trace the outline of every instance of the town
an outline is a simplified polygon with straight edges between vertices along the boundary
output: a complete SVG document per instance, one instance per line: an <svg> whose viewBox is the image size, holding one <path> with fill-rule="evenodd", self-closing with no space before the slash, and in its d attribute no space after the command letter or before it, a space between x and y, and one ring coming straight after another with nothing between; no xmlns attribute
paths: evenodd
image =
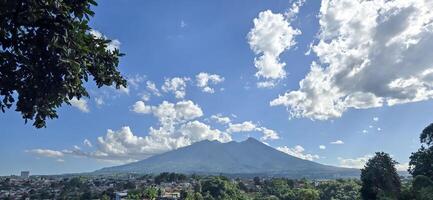
<svg viewBox="0 0 433 200"><path fill-rule="evenodd" d="M0 199L115 199L176 200L184 199L188 200L201 199L224 199L228 197L238 197L234 199L338 199L360 199L361 182L356 179L318 180L310 180L304 179L294 180L274 177L262 178L257 177L247 178L230 178L222 176L210 176L188 175L173 173L162 173L157 176L134 174L100 175L64 175L42 176L29 176L29 171L23 171L20 176L8 176L0 177ZM403 186L409 184L411 179L401 177Z"/></svg>

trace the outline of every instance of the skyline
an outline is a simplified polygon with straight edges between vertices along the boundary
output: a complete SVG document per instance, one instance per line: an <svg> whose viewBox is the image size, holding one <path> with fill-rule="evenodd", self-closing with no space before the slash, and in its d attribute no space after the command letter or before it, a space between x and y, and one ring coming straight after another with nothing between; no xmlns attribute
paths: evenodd
<svg viewBox="0 0 433 200"><path fill-rule="evenodd" d="M0 137L0 159L6 161L0 167L0 175L16 174L23 170L30 170L32 174L52 174L93 171L101 168L138 160L207 139L215 139L223 142L244 140L250 136L293 156L329 165L360 168L376 151L385 151L401 163L400 169L404 169L410 154L419 148L419 132L432 121L432 64L427 47L433 43L433 14L428 12L427 1L399 1L370 3L362 1L275 1L201 2L173 2L169 5L159 2L131 2L127 4L114 1L101 2L94 8L96 15L91 21L95 36L102 34L113 40L111 48L118 48L126 54L121 60L119 69L127 79L129 87L118 90L108 87L97 89L93 83L86 83L91 99L72 100L72 106L65 105L59 109L59 119L49 120L46 128L37 130L29 123L24 125L20 116L11 109L0 115L0 124L3 128Z"/></svg>

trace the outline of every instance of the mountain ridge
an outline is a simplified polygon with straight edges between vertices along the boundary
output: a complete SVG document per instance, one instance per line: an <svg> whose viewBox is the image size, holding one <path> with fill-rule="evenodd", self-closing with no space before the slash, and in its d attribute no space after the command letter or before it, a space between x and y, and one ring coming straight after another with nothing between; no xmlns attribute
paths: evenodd
<svg viewBox="0 0 433 200"><path fill-rule="evenodd" d="M164 172L173 172L190 174L194 173L199 174L228 174L249 175L260 174L268 176L283 176L296 178L300 177L321 178L359 177L359 169L344 168L325 165L311 161L301 159L287 154L265 144L253 138L249 138L241 142L234 141L223 143L216 141L205 140L191 144L191 145L150 157L143 160L123 165L105 168L95 171L95 173L147 173L152 174Z"/></svg>

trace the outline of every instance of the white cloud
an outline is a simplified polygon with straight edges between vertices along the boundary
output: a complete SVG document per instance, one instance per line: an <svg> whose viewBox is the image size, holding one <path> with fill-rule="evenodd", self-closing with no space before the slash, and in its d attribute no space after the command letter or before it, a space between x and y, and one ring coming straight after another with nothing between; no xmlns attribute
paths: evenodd
<svg viewBox="0 0 433 200"><path fill-rule="evenodd" d="M141 96L141 100L146 102L147 101L151 100L150 99L150 94L148 93L143 93Z"/></svg>
<svg viewBox="0 0 433 200"><path fill-rule="evenodd" d="M377 117L373 117L373 121L377 122L378 120L379 122L379 118Z"/></svg>
<svg viewBox="0 0 433 200"><path fill-rule="evenodd" d="M326 149L326 146L324 145L319 145L319 149L323 149L322 150Z"/></svg>
<svg viewBox="0 0 433 200"><path fill-rule="evenodd" d="M210 126L198 121L191 121L181 126L179 131L183 136L187 136L190 140L194 141L209 140L217 140L222 142L226 142L231 141L231 136L226 133L224 133L216 129L211 129Z"/></svg>
<svg viewBox="0 0 433 200"><path fill-rule="evenodd" d="M257 87L260 88L274 88L276 86L276 82L274 81L260 81L262 82L257 82Z"/></svg>
<svg viewBox="0 0 433 200"><path fill-rule="evenodd" d="M220 114L216 114L218 115L212 115L210 118L221 124L228 124L232 121L231 120L229 117L225 117Z"/></svg>
<svg viewBox="0 0 433 200"><path fill-rule="evenodd" d="M171 79L165 79L165 81L161 89L165 92L172 92L175 96L176 98L181 99L185 97L186 93L186 82L190 80L189 78L183 77L175 77Z"/></svg>
<svg viewBox="0 0 433 200"><path fill-rule="evenodd" d="M361 109L427 100L433 98L433 62L430 58L433 54L430 49L433 44L433 13L429 10L433 6L433 2L425 0L366 1L360 0L326 0L322 2L320 13L320 30L319 41L311 48L320 60L311 64L311 70L301 82L299 90L287 92L271 102L271 106L281 105L286 106L289 110L291 117L304 117L314 119L324 120L341 116L343 112L350 108Z"/></svg>
<svg viewBox="0 0 433 200"><path fill-rule="evenodd" d="M161 94L157 87L156 88L156 84L154 82L150 81L146 81L146 86L147 90L148 90L153 94L156 96L161 96Z"/></svg>
<svg viewBox="0 0 433 200"><path fill-rule="evenodd" d="M33 149L31 150L26 150L27 153L31 153L36 155L41 156L55 158L63 157L65 155L62 152L48 149Z"/></svg>
<svg viewBox="0 0 433 200"><path fill-rule="evenodd" d="M407 162L405 163L400 163L396 165L397 172L398 171L407 171L409 167L409 163Z"/></svg>
<svg viewBox="0 0 433 200"><path fill-rule="evenodd" d="M367 133L369 132L365 129L361 131L363 132L361 133Z"/></svg>
<svg viewBox="0 0 433 200"><path fill-rule="evenodd" d="M142 101L137 101L132 107L132 111L138 113L145 114L149 114L151 113L163 124L171 122L182 122L194 119L202 116L203 112L201 108L196 104L190 100L184 100L176 103L172 103L164 101L159 105L155 106L147 105Z"/></svg>
<svg viewBox="0 0 433 200"><path fill-rule="evenodd" d="M279 139L279 135L276 131L263 127L261 127L260 130L262 131L263 135L261 138L261 140L275 140Z"/></svg>
<svg viewBox="0 0 433 200"><path fill-rule="evenodd" d="M95 97L94 99L97 106L101 106L105 104L105 103L102 97Z"/></svg>
<svg viewBox="0 0 433 200"><path fill-rule="evenodd" d="M132 111L136 113L147 114L151 113L152 107L148 105L146 105L144 101L137 101L132 107Z"/></svg>
<svg viewBox="0 0 433 200"><path fill-rule="evenodd" d="M276 131L269 129L265 127L260 127L256 124L250 121L245 121L241 123L229 123L226 131L229 133L247 132L258 131L256 132L261 132L262 134L261 140L274 140L279 139L279 135Z"/></svg>
<svg viewBox="0 0 433 200"><path fill-rule="evenodd" d="M84 145L88 147L92 147L93 146L91 142L87 139L86 138L83 142Z"/></svg>
<svg viewBox="0 0 433 200"><path fill-rule="evenodd" d="M377 131L381 131L383 130L379 127L378 126Z"/></svg>
<svg viewBox="0 0 433 200"><path fill-rule="evenodd" d="M228 127L227 132L231 133L242 132L249 132L257 130L257 125L250 121L244 121L246 122L232 124L231 122L229 125L229 129Z"/></svg>
<svg viewBox="0 0 433 200"><path fill-rule="evenodd" d="M286 146L278 147L276 149L287 154L291 155L295 157L297 157L301 159L313 161L313 160L321 158L317 155L313 154L307 154L304 152L305 150L302 146L298 145L294 146L296 147L290 148Z"/></svg>
<svg viewBox="0 0 433 200"><path fill-rule="evenodd" d="M119 89L120 92L128 95L130 91L128 87L120 86Z"/></svg>
<svg viewBox="0 0 433 200"><path fill-rule="evenodd" d="M337 144L338 145L343 144L345 143L341 140L337 140L330 143L331 144Z"/></svg>
<svg viewBox="0 0 433 200"><path fill-rule="evenodd" d="M214 85L220 83L224 81L224 77L219 76L221 75L214 74L210 74L202 72L196 75L196 83L197 87L201 88L203 92L210 93L214 93L215 91L214 89L209 86L209 85L213 84Z"/></svg>
<svg viewBox="0 0 433 200"><path fill-rule="evenodd" d="M351 159L347 159L339 157L338 158L339 162L339 166L344 167L351 168L355 168L359 169L364 168L364 166L369 159L373 157L370 155L366 155L361 157Z"/></svg>
<svg viewBox="0 0 433 200"><path fill-rule="evenodd" d="M175 104L164 101L158 106L152 106L152 112L154 116L158 118L159 122L163 125L165 125L175 123L183 122L195 119L202 116L203 112L201 108L196 104L189 100L184 100L186 101L180 101Z"/></svg>
<svg viewBox="0 0 433 200"><path fill-rule="evenodd" d="M76 97L75 97L70 100L69 101L71 105L72 106L77 108L81 111L86 113L90 112L90 110L87 103L87 100L83 98L83 97L78 100Z"/></svg>
<svg viewBox="0 0 433 200"><path fill-rule="evenodd" d="M181 20L180 25L181 28L185 28L187 25L185 21L183 20Z"/></svg>
<svg viewBox="0 0 433 200"><path fill-rule="evenodd" d="M182 124L177 128L173 127L167 128L163 126L158 129L150 128L148 136L139 136L133 133L130 127L126 126L116 131L109 129L105 135L97 138L97 150L88 152L77 149L63 151L64 154L93 158L101 160L115 161L119 163L126 163L142 159L165 152L189 145L202 140L217 140L221 142L227 142L232 140L228 134L216 129L212 129L210 126L198 121L192 121Z"/></svg>
<svg viewBox="0 0 433 200"><path fill-rule="evenodd" d="M280 61L279 56L281 53L290 48L296 44L294 37L300 34L300 30L293 28L283 14L275 13L269 10L267 10L259 13L258 17L253 20L254 26L250 31L247 36L250 47L259 57L255 58L255 66L258 70L255 76L270 79L280 79L285 77L286 73L284 69L286 63Z"/></svg>

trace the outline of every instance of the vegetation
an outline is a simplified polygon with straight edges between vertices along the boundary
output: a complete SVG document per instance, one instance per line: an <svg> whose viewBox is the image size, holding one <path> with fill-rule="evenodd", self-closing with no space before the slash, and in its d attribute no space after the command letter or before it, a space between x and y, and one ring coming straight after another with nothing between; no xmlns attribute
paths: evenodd
<svg viewBox="0 0 433 200"><path fill-rule="evenodd" d="M111 41L102 36L95 36L88 24L90 19L94 14L90 7L98 4L93 0L85 0L73 1L69 0L61 1L56 0L42 1L31 0L27 1L20 0L16 1L0 0L0 60L0 109L3 113L16 102L16 111L21 113L24 120L34 120L33 125L38 128L45 127L47 118L52 119L58 117L56 110L64 103L69 104L74 97L78 99L89 95L82 83L92 77L98 87L114 85L118 88L122 86L126 88L126 80L122 77L117 69L119 62L119 58L123 55L116 49L107 48Z"/></svg>
<svg viewBox="0 0 433 200"><path fill-rule="evenodd" d="M398 175L395 166L398 163L392 159L387 153L381 152L377 152L376 155L367 162L364 169L361 170L361 178L362 184L361 191L361 195L363 199L396 199L399 197L401 189L400 177Z"/></svg>
<svg viewBox="0 0 433 200"><path fill-rule="evenodd" d="M354 180L348 179L350 180L337 179L336 181L326 182L323 183L318 186L319 191L321 191L320 195L320 199L323 200L332 200L336 199L341 200L348 200L361 199L360 192L359 192L361 188L361 183L357 180L352 179Z"/></svg>
<svg viewBox="0 0 433 200"><path fill-rule="evenodd" d="M160 184L162 182L172 182L183 181L187 179L187 176L183 174L173 173L172 173L165 172L160 174L155 177L155 182L156 184Z"/></svg>
<svg viewBox="0 0 433 200"><path fill-rule="evenodd" d="M408 196L415 199L426 200L433 200L433 124L429 124L422 132L420 136L420 141L422 145L420 149L416 152L412 153L410 157L409 168L409 172L414 178L412 183L412 187L408 189Z"/></svg>

